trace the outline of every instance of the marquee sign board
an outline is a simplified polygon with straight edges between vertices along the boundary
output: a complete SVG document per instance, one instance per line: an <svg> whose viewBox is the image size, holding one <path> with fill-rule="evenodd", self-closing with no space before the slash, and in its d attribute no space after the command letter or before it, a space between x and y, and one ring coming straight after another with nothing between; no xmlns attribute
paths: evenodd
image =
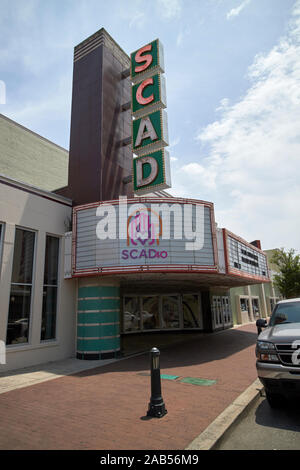
<svg viewBox="0 0 300 470"><path fill-rule="evenodd" d="M200 202L191 205L175 198L146 198L142 203L138 203L133 199L129 200L125 210L118 202L113 204L114 211L105 203L74 207L74 230L72 266L72 274L76 276L98 273L122 272L165 271L171 270L206 272L217 272L216 259L216 247L214 233L214 216L212 204ZM197 231L200 238L199 246L192 250L186 248L191 239L185 226ZM113 228L114 238L99 238L99 227L102 223ZM187 206L192 206L192 210L185 213Z"/></svg>
<svg viewBox="0 0 300 470"><path fill-rule="evenodd" d="M164 72L163 55L163 47L158 39L131 54L131 79L133 83L132 90L132 114L133 118L132 127L132 149L134 154L138 156L133 162L133 173L134 191L137 195L150 193L154 190L161 190L171 187L170 174L170 158L168 153L162 149L168 145L167 119L166 114L163 110L166 106L165 80L162 74Z"/></svg>
<svg viewBox="0 0 300 470"><path fill-rule="evenodd" d="M269 275L267 258L264 252L246 242L245 241L224 229L225 242L227 249L228 271L229 274L233 274L241 276L253 278L261 281L265 281L269 282Z"/></svg>

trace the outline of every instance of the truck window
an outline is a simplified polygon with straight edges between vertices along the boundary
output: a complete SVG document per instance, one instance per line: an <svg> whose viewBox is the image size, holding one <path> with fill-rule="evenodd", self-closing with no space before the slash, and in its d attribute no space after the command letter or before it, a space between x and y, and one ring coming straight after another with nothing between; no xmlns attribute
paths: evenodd
<svg viewBox="0 0 300 470"><path fill-rule="evenodd" d="M269 326L273 326L277 324L288 323L296 323L300 322L300 302L287 302L289 303L278 304L275 309L271 317Z"/></svg>

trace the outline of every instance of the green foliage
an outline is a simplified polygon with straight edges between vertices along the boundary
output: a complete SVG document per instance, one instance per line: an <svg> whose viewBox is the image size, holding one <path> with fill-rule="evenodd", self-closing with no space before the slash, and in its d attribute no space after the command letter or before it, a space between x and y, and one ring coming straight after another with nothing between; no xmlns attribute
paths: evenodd
<svg viewBox="0 0 300 470"><path fill-rule="evenodd" d="M292 298L300 296L300 256L295 254L295 250L293 249L286 251L282 248L275 251L272 257L271 262L275 264L278 269L278 273L274 277L274 283L277 287L284 298Z"/></svg>

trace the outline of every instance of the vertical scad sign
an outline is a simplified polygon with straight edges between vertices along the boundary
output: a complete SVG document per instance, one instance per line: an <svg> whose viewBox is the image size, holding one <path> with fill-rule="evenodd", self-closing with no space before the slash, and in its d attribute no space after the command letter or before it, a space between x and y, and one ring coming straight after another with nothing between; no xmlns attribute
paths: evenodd
<svg viewBox="0 0 300 470"><path fill-rule="evenodd" d="M169 154L165 147L169 145L168 138L168 132L166 108L166 95L164 74L164 64L162 43L157 39L131 54L132 107L132 149L135 156L133 160L133 173L134 191L137 195L150 193L156 190L171 188L170 167L170 159Z"/></svg>

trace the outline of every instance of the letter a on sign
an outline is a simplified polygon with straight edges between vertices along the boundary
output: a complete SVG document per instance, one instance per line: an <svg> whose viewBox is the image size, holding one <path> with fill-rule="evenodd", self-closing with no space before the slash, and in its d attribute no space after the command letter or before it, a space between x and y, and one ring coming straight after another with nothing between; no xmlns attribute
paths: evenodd
<svg viewBox="0 0 300 470"><path fill-rule="evenodd" d="M157 133L156 133L149 116L146 116L140 120L140 123L138 132L137 137L135 143L135 147L136 147L140 146L143 140L147 138L150 138L152 142L158 139Z"/></svg>
<svg viewBox="0 0 300 470"><path fill-rule="evenodd" d="M132 145L133 153L140 156L150 151L158 150L158 149L169 145L167 115L166 111L161 109L141 118L138 118L132 121Z"/></svg>

